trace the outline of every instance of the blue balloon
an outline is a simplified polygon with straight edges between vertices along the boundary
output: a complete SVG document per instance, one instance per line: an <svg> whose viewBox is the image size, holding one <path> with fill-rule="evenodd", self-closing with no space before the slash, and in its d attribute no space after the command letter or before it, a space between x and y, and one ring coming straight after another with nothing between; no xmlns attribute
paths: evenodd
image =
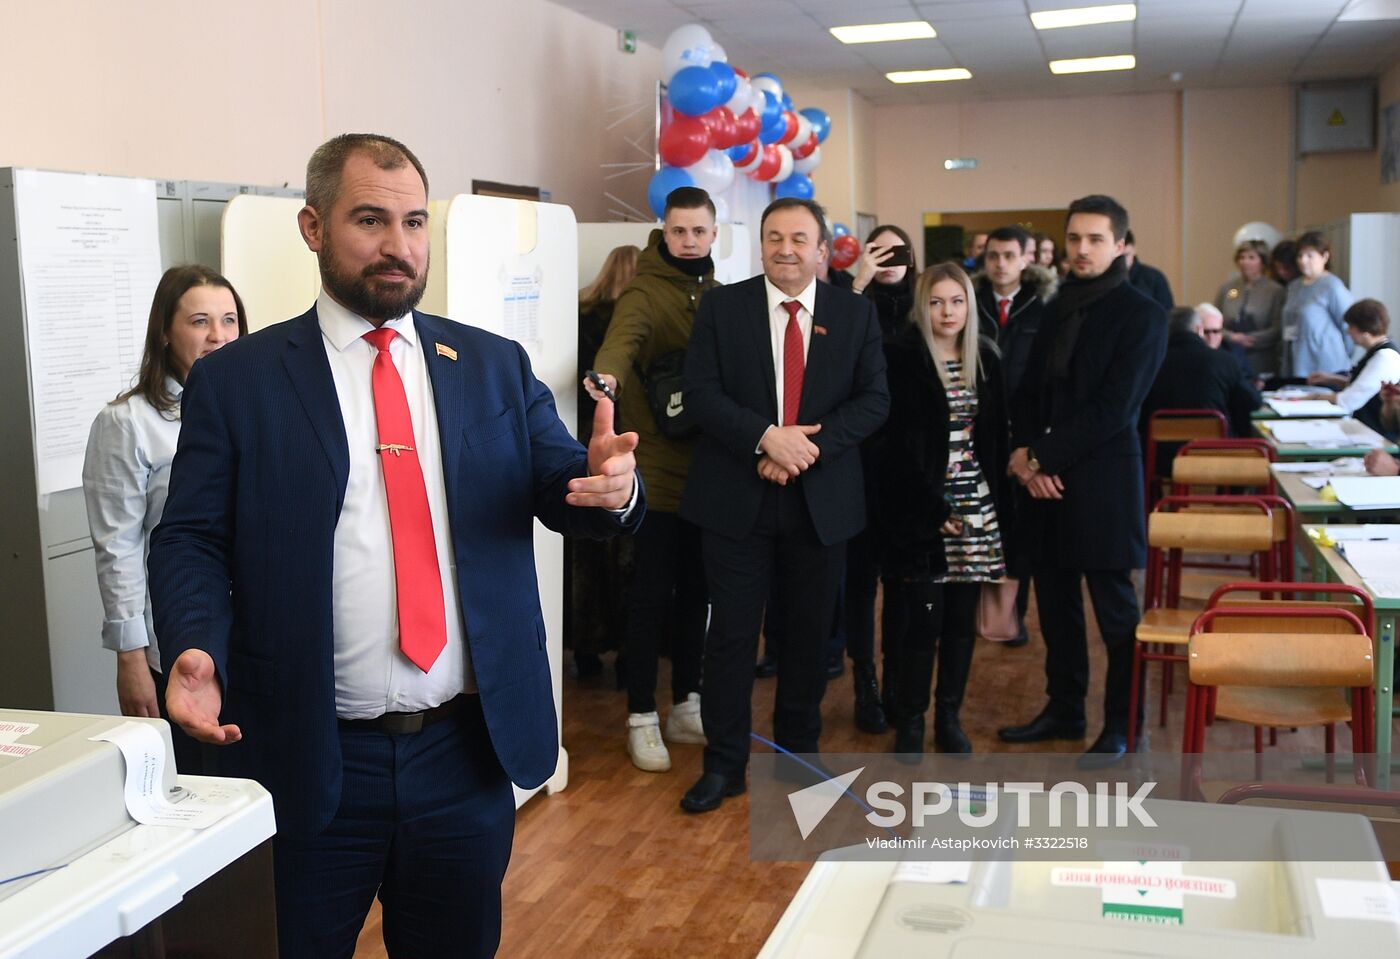
<svg viewBox="0 0 1400 959"><path fill-rule="evenodd" d="M784 198L811 199L814 194L814 186L809 176L799 173L793 173L786 179L777 184L775 190L775 198Z"/></svg>
<svg viewBox="0 0 1400 959"><path fill-rule="evenodd" d="M753 75L752 79L757 79L764 78L773 80L776 83L780 90L784 88L781 79L775 74L771 72L763 72Z"/></svg>
<svg viewBox="0 0 1400 959"><path fill-rule="evenodd" d="M664 165L650 180L648 188L648 201L655 215L659 220L663 217L666 201L671 192L682 187L692 187L696 185L692 176L683 169Z"/></svg>
<svg viewBox="0 0 1400 959"><path fill-rule="evenodd" d="M782 99L782 105L785 110L793 111L794 107L794 104L790 96L785 91L781 99Z"/></svg>
<svg viewBox="0 0 1400 959"><path fill-rule="evenodd" d="M820 143L825 141L831 130L831 120L828 114L819 108L809 107L799 112L808 120Z"/></svg>
<svg viewBox="0 0 1400 959"><path fill-rule="evenodd" d="M730 148L725 151L733 162L738 163L742 161L748 154L748 152L752 146L752 140Z"/></svg>
<svg viewBox="0 0 1400 959"><path fill-rule="evenodd" d="M719 77L709 67L689 66L677 71L668 85L667 95L676 111L689 116L702 116L721 104Z"/></svg>
<svg viewBox="0 0 1400 959"><path fill-rule="evenodd" d="M760 91L763 95L762 107L755 110L764 126L773 122L782 120L782 104L770 91Z"/></svg>
<svg viewBox="0 0 1400 959"><path fill-rule="evenodd" d="M832 228L832 233L833 237L838 237L848 235L850 235L851 231L849 227L842 223L833 223Z"/></svg>
<svg viewBox="0 0 1400 959"><path fill-rule="evenodd" d="M765 99L765 105L761 117L762 122L759 139L762 144L770 144L778 142L786 132L787 124L780 104L770 91L762 91Z"/></svg>
<svg viewBox="0 0 1400 959"><path fill-rule="evenodd" d="M738 77L734 70L728 63L720 61L711 62L709 69L716 75L719 86L719 105L726 104L736 94Z"/></svg>

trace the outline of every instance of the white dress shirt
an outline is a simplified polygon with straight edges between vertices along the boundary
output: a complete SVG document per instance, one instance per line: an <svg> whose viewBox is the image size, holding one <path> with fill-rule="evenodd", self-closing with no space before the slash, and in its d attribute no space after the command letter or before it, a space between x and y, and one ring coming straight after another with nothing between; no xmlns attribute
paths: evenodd
<svg viewBox="0 0 1400 959"><path fill-rule="evenodd" d="M155 641L146 572L150 533L160 521L167 498L171 466L181 426L178 408L163 414L138 394L119 403L106 405L91 424L82 475L90 533L94 546L99 589L103 606L102 646L115 651L145 650L150 667L159 671L159 651ZM165 386L178 402L183 386L168 377Z"/></svg>
<svg viewBox="0 0 1400 959"><path fill-rule="evenodd" d="M782 303L795 298L803 308L798 311L797 318L802 338L804 362L808 353L812 332L816 282L815 277L797 297L790 297L778 288L765 275L764 282L767 295L770 338L774 362L778 425L782 425L781 420L784 403L784 348L786 329L791 316Z"/></svg>
<svg viewBox="0 0 1400 959"><path fill-rule="evenodd" d="M1366 363L1355 379L1336 395L1335 402L1350 412L1357 411L1379 393L1383 383L1393 383L1400 382L1400 354L1392 349L1378 349Z"/></svg>
<svg viewBox="0 0 1400 959"><path fill-rule="evenodd" d="M344 719L373 718L388 712L416 711L436 706L463 692L474 691L457 582L436 411L424 354L411 313L384 324L399 333L391 342L390 355L403 383L413 425L414 441L427 492L445 604L447 643L428 673L424 673L399 650L396 586L388 502L376 446L378 438L371 373L377 350L362 337L375 327L322 292L317 301L317 315L341 410L349 452L348 482L334 537L333 566L334 660L337 716Z"/></svg>

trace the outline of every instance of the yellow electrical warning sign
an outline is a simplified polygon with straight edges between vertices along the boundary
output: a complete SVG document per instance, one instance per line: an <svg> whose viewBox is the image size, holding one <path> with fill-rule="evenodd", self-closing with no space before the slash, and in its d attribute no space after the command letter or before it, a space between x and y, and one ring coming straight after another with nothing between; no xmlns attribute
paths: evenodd
<svg viewBox="0 0 1400 959"><path fill-rule="evenodd" d="M1334 109L1328 120L1328 125L1333 127L1345 125L1346 121L1340 109Z"/></svg>

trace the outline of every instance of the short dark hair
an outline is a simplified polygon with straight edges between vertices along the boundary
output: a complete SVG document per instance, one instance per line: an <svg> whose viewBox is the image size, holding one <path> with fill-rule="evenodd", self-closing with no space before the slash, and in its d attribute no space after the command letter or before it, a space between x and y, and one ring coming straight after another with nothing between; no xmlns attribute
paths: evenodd
<svg viewBox="0 0 1400 959"><path fill-rule="evenodd" d="M346 133L328 140L315 150L308 162L306 176L306 205L326 216L338 197L344 166L349 157L357 153L365 153L381 170L397 170L407 163L412 165L422 180L425 197L428 192L428 178L420 161L404 144L392 138L377 134L354 134Z"/></svg>
<svg viewBox="0 0 1400 959"><path fill-rule="evenodd" d="M1136 244L1135 237L1132 230L1130 229L1125 232L1124 237L1123 237L1125 244L1135 246Z"/></svg>
<svg viewBox="0 0 1400 959"><path fill-rule="evenodd" d="M693 186L683 186L673 190L667 195L662 220L674 209L707 209L713 218L717 215L715 205L708 192L701 188Z"/></svg>
<svg viewBox="0 0 1400 959"><path fill-rule="evenodd" d="M1079 198L1072 202L1067 210L1066 228L1071 217L1076 214L1093 214L1104 215L1110 220L1112 232L1116 240L1125 240L1130 237L1128 211L1111 196L1095 194Z"/></svg>
<svg viewBox="0 0 1400 959"><path fill-rule="evenodd" d="M1325 235L1319 231L1309 231L1302 234L1296 241L1296 251L1295 258L1302 253L1304 249L1312 249L1321 254L1330 254L1330 245Z"/></svg>
<svg viewBox="0 0 1400 959"><path fill-rule="evenodd" d="M1289 239L1284 239L1274 246L1269 257L1270 262L1282 262L1293 265L1296 260L1297 250L1297 244Z"/></svg>
<svg viewBox="0 0 1400 959"><path fill-rule="evenodd" d="M771 202L764 210L760 219L760 238L767 219L771 214L785 209L800 208L807 210L815 219L819 228L819 245L825 245L829 246L831 237L828 229L825 210L820 204L813 200L794 197L781 197Z"/></svg>
<svg viewBox="0 0 1400 959"><path fill-rule="evenodd" d="M1374 335L1384 335L1389 332L1390 320L1385 305L1378 300L1371 298L1365 298L1357 301L1345 311L1343 319L1347 325L1354 327L1363 333Z"/></svg>
<svg viewBox="0 0 1400 959"><path fill-rule="evenodd" d="M1202 322L1199 311L1194 306L1178 306L1173 308L1169 315L1169 333L1194 332L1197 326Z"/></svg>
<svg viewBox="0 0 1400 959"><path fill-rule="evenodd" d="M1033 238L1030 232L1015 224L996 228L987 234L987 242L989 243L994 240L1002 242L1013 241L1024 251L1027 244L1033 242Z"/></svg>

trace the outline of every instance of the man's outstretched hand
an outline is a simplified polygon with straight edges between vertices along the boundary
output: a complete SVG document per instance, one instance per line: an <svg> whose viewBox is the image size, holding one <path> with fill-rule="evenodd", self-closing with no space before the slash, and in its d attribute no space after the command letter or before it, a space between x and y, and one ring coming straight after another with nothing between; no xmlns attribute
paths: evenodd
<svg viewBox="0 0 1400 959"><path fill-rule="evenodd" d="M228 745L241 740L241 732L236 725L221 725L219 719L222 703L222 693L212 658L202 650L190 649L183 652L170 668L166 696L167 709L170 716L189 736L202 742L218 745Z"/></svg>
<svg viewBox="0 0 1400 959"><path fill-rule="evenodd" d="M616 510L625 508L632 499L636 465L634 451L638 444L638 436L634 431L618 435L614 431L614 407L610 400L603 398L598 401L594 414L592 436L588 449L589 476L572 480L568 484L569 492L565 498L570 505L582 507L598 507Z"/></svg>

